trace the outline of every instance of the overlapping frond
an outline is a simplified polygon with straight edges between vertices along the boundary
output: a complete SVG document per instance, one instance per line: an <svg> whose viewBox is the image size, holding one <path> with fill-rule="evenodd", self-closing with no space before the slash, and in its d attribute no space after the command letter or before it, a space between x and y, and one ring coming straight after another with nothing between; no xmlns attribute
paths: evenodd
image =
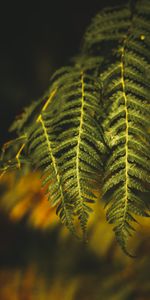
<svg viewBox="0 0 150 300"><path fill-rule="evenodd" d="M91 190L97 180L97 174L98 170L102 169L103 165L101 158L105 149L101 129L96 120L96 114L100 113L100 109L98 105L99 95L99 84L89 75L83 73L79 68L63 68L57 71L53 79L53 83L52 87L57 90L54 96L53 104L43 109L36 122L31 129L29 137L29 151L34 158L34 162L38 169L43 168L44 184L49 184L48 190L50 200L53 205L57 205L57 212L63 222L67 224L70 230L73 223L74 214L79 218L83 231L85 232L88 217L91 210L89 203L94 203L95 197Z"/></svg>
<svg viewBox="0 0 150 300"><path fill-rule="evenodd" d="M107 52L107 57L108 59L110 53L112 53L112 49L115 48L115 47L119 40L123 39L124 35L125 35L129 25L130 25L131 19L131 11L129 7L128 3L123 6L118 7L114 8L108 8L97 14L94 18L86 32L83 41L83 51L94 55L101 55L105 57L103 58L106 58L106 54Z"/></svg>
<svg viewBox="0 0 150 300"><path fill-rule="evenodd" d="M68 199L63 190L61 180L61 176L58 164L57 159L54 152L54 142L56 139L56 137L52 131L52 117L51 113L47 114L46 110L48 103L43 108L41 112L37 118L35 123L30 127L28 138L29 142L28 143L28 152L33 164L37 170L41 170L42 174L43 186L47 185L47 192L52 206L57 206L58 204L61 208L61 214L60 216L63 223L74 233L73 218L73 211L71 202ZM49 99L54 96L54 90L51 94Z"/></svg>
<svg viewBox="0 0 150 300"><path fill-rule="evenodd" d="M76 213L80 220L83 231L85 232L87 220L91 209L89 203L94 203L95 197L92 192L92 188L97 180L97 176L98 170L101 170L103 166L103 162L101 160L101 155L105 149L103 142L102 133L96 121L96 115L101 113L99 105L98 107L99 93L99 85L92 77L79 69L72 70L64 75L68 77L67 84L60 89L57 95L58 99L64 99L62 110L54 120L55 129L58 133L58 144L56 148L57 152L60 157L61 169L63 171L62 180L65 189L69 197L74 204Z"/></svg>
<svg viewBox="0 0 150 300"><path fill-rule="evenodd" d="M115 224L115 231L118 241L126 252L126 242L128 235L130 235L133 229L131 223L135 221L134 214L148 216L148 206L145 200L145 194L148 190L148 186L150 183L150 141L148 131L150 124L150 104L149 100L150 90L149 78L150 62L150 50L147 45L150 33L150 26L142 15L142 7L137 5L136 10L130 25L123 40L119 42L117 54L113 56L114 63L102 74L102 78L104 86L104 102L106 101L107 118L103 125L109 142L109 146L111 150L111 154L106 164L106 168L103 191L108 202L107 215L108 222Z"/></svg>

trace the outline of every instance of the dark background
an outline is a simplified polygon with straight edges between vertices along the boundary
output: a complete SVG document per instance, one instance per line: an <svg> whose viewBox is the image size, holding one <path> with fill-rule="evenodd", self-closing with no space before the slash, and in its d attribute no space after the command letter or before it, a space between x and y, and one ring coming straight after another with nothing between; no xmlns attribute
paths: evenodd
<svg viewBox="0 0 150 300"><path fill-rule="evenodd" d="M21 112L24 106L29 104L31 101L39 98L49 86L49 79L55 69L67 64L71 56L74 56L78 51L86 28L90 22L92 17L102 8L106 6L124 3L122 0L90 0L92 1L84 0L49 0L48 2L44 1L35 2L33 7L33 2L27 5L25 1L20 1L20 5L11 4L7 1L1 6L0 27L0 115L0 145L9 138L8 129L15 116Z"/></svg>

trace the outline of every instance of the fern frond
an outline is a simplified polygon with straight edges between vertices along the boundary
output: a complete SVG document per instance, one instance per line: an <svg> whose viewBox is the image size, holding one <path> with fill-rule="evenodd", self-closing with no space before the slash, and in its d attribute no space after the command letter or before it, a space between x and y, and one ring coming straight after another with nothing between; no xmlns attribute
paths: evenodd
<svg viewBox="0 0 150 300"><path fill-rule="evenodd" d="M148 79L150 67L150 51L145 42L147 34L150 34L150 28L145 17L145 23L142 16L142 23L136 21L141 18L143 6L137 5L135 14L123 40L118 43L118 53L113 56L112 60L116 61L103 73L101 77L103 81L104 89L104 100L107 104L105 106L107 113L107 119L103 121L103 126L108 139L110 148L112 153L108 159L106 167L103 191L107 201L107 220L115 225L114 229L118 241L125 252L127 252L126 243L128 237L134 229L131 224L136 221L133 214L148 216L147 212L148 208L144 195L148 190L146 182L150 185L150 156L149 152L150 146L150 141L148 131L150 124L150 105L149 101L150 87ZM141 52L141 48L147 49L145 51ZM147 72L148 76L144 76Z"/></svg>
<svg viewBox="0 0 150 300"><path fill-rule="evenodd" d="M54 121L55 129L58 133L58 145L56 148L57 152L60 157L61 169L63 173L62 179L64 187L67 192L68 196L74 204L75 211L81 223L82 230L85 234L86 226L91 209L89 204L95 202L95 197L90 187L96 184L97 171L103 167L103 162L101 161L103 152L105 151L105 147L103 143L102 133L98 124L96 121L96 114L101 112L99 104L98 106L99 98L99 85L91 76L77 68L72 71L65 74L66 79L68 74L68 82L70 83L65 86L65 94L64 92L64 88L58 90L58 94L57 95L58 99L63 99L62 111L56 117Z"/></svg>
<svg viewBox="0 0 150 300"><path fill-rule="evenodd" d="M42 171L43 186L47 185L47 192L52 206L58 206L57 212L60 216L62 221L69 229L73 233L75 233L73 222L73 214L72 205L66 196L63 191L61 180L61 176L57 160L54 153L53 145L53 141L54 137L52 133L51 127L47 123L48 119L46 113L43 111L38 117L36 122L30 130L29 139L28 150L31 156L33 163L36 167L38 169Z"/></svg>
<svg viewBox="0 0 150 300"><path fill-rule="evenodd" d="M83 232L85 233L87 221L90 213L92 210L89 204L95 202L95 197L91 189L97 183L97 171L103 167L102 157L105 150L104 142L102 136L102 131L96 120L96 115L101 113L99 103L99 85L94 78L84 72L77 68L63 68L54 74L52 88L56 90L52 104L48 107L44 108L38 117L36 123L30 130L28 151L34 159L34 163L38 169L43 169L43 185L48 184L49 199L53 205L57 206L57 213L62 221L73 231L73 220L75 215L79 218Z"/></svg>
<svg viewBox="0 0 150 300"><path fill-rule="evenodd" d="M107 58L112 52L113 48L115 48L116 44L118 41L123 39L125 34L127 30L130 25L131 16L131 12L129 8L128 4L121 7L119 7L115 9L114 8L106 9L108 10L105 9L96 16L87 30L84 37L83 48L84 53L89 53L95 55L101 55L105 57L106 55L105 51L107 51Z"/></svg>

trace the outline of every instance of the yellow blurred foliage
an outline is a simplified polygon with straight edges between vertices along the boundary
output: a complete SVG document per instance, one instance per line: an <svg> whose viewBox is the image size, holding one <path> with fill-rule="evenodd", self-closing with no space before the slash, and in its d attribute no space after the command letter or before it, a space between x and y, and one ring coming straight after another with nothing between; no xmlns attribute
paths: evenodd
<svg viewBox="0 0 150 300"><path fill-rule="evenodd" d="M55 208L52 208L47 198L41 188L40 174L30 173L17 179L12 172L4 176L1 182L1 189L0 210L12 223L18 223L22 220L30 226L30 230L34 229L42 235L45 230L52 233L56 226L59 230L54 234L58 235L56 241L49 236L50 245L41 242L32 249L30 245L26 244L25 253L27 252L27 263L24 265L9 267L9 264L1 267L0 274L0 300L130 300L148 300L150 295L149 276L150 261L149 257L150 245L150 226L149 219L137 217L139 224L135 224L137 231L129 243L129 248L138 255L136 259L132 259L126 256L121 250L116 242L111 225L106 222L104 209L102 201L98 200L94 207L94 211L89 220L88 231L88 242L85 246L81 241L77 241L64 226L58 226L61 223L55 213ZM96 195L100 199L101 195Z"/></svg>
<svg viewBox="0 0 150 300"><path fill-rule="evenodd" d="M55 226L58 222L58 218L55 213L55 208L51 207L45 194L41 189L41 182L39 178L39 174L35 173L24 175L26 176L20 177L17 181L15 178L14 172L4 176L2 182L1 180L1 185L6 185L6 191L2 197L0 201L0 207L9 217L13 222L19 222L22 218L26 217L28 223L31 227L38 228L42 230Z"/></svg>
<svg viewBox="0 0 150 300"><path fill-rule="evenodd" d="M13 222L19 222L24 217L30 227L41 230L50 230L60 224L60 222L55 212L55 208L52 208L45 194L45 191L41 189L40 173L29 173L16 179L15 173L7 173L1 181L1 186L5 186L5 191L0 200L0 210L4 212ZM112 226L106 222L104 204L101 200L101 195L97 194L98 201L94 206L94 212L90 216L88 227L88 245L96 255L105 256L110 250L115 249L114 254L122 258L123 257L128 260L122 252L116 243ZM129 248L136 252L136 249L143 240L149 240L150 236L150 225L149 218L136 217L138 223L134 225L136 232L129 243ZM69 231L62 225L59 231L61 240L71 237Z"/></svg>
<svg viewBox="0 0 150 300"><path fill-rule="evenodd" d="M38 275L37 271L35 266L30 265L27 269L23 270L17 269L12 271L8 269L9 270L0 270L0 299L3 300L59 300L63 299L64 300L68 300L75 299L74 296L77 289L79 283L79 279L72 279L65 282L62 278L58 278L54 281L48 280L46 281L42 274Z"/></svg>

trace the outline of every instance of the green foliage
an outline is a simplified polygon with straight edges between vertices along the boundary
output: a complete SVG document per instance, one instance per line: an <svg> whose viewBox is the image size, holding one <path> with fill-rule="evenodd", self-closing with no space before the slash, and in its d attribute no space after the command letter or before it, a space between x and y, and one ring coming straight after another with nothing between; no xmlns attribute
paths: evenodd
<svg viewBox="0 0 150 300"><path fill-rule="evenodd" d="M127 5L123 7L106 9L96 16L85 34L81 54L74 59L71 66L62 68L55 73L51 80L51 85L46 97L34 103L26 109L22 117L13 124L12 129L17 131L18 138L23 135L27 138L16 153L17 166L21 167L21 159L29 161L36 168L42 171L43 186L46 186L49 199L52 205L57 207L57 213L62 221L72 232L76 233L75 224L78 219L85 237L87 223L92 209L90 205L96 201L95 190L102 187L104 200L106 204L106 215L109 223L113 223L116 237L124 252L128 253L126 245L127 239L134 229L133 224L136 220L134 215L147 217L149 208L148 197L150 182L150 142L149 138L150 122L149 96L150 92L150 27L149 23L150 11L149 1L138 1L133 6Z"/></svg>

